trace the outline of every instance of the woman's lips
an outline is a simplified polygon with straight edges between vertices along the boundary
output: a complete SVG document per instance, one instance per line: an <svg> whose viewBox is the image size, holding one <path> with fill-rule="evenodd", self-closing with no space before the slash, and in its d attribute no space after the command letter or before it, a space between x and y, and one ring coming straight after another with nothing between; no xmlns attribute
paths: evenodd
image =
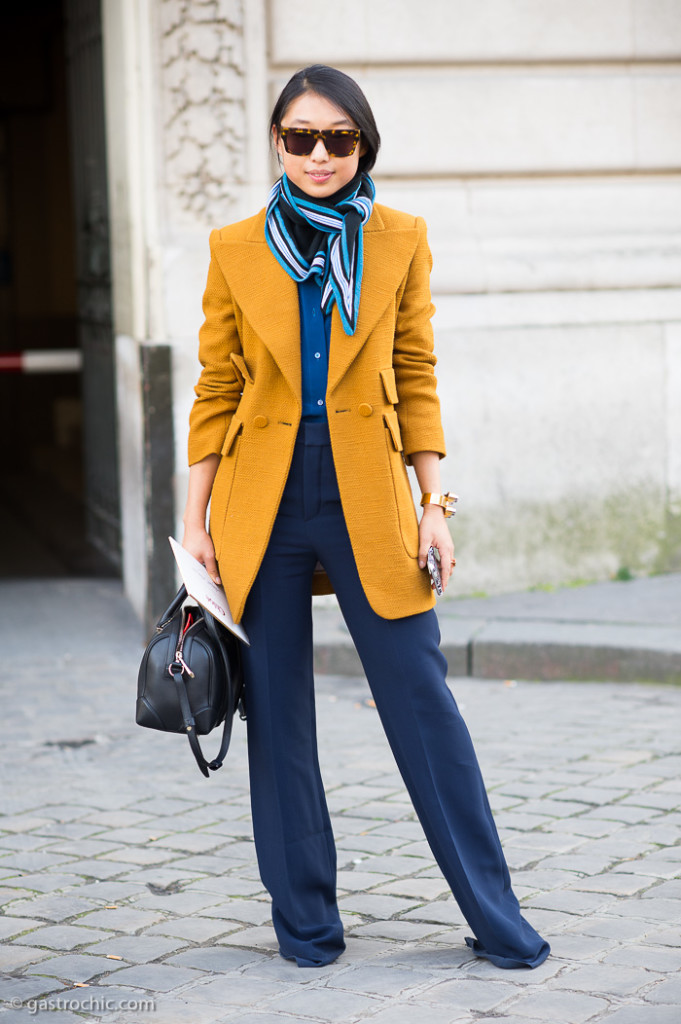
<svg viewBox="0 0 681 1024"><path fill-rule="evenodd" d="M316 171L312 172L307 172L309 178L316 183L324 183L330 179L332 175L331 171L324 172L320 171Z"/></svg>

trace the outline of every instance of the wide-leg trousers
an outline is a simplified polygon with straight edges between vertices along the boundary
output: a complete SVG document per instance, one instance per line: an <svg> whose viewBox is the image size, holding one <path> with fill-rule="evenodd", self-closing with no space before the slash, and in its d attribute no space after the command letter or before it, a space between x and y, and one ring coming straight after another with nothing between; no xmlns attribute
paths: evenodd
<svg viewBox="0 0 681 1024"><path fill-rule="evenodd" d="M474 951L502 967L536 967L549 955L549 946L520 914L470 736L446 682L447 663L439 648L439 630L435 611L393 620L383 619L373 612L364 594L344 520L326 424L303 422L297 439L292 466L268 548L245 608L244 623L252 646L244 648L250 785L255 844L262 881L272 897L272 914L281 954L303 966L320 966L336 959L345 947L336 897L336 850L318 761L313 674L311 579L318 559L326 569L364 668L383 727L432 851L475 937L466 940Z"/></svg>

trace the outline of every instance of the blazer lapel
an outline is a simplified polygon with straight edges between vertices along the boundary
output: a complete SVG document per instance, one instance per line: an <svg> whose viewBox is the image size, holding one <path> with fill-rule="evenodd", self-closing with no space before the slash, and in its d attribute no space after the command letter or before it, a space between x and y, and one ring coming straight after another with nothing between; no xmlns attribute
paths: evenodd
<svg viewBox="0 0 681 1024"><path fill-rule="evenodd" d="M419 235L416 229L386 230L378 210L374 208L372 215L364 230L364 264L361 289L360 309L355 335L345 335L337 308L333 306L328 387L329 393L337 386L367 340L376 323L394 297L406 273Z"/></svg>
<svg viewBox="0 0 681 1024"><path fill-rule="evenodd" d="M264 229L265 216L263 210L245 241L227 241L217 243L215 251L235 301L258 336L270 351L297 400L301 403L300 326L297 283L288 275L273 256L265 240Z"/></svg>
<svg viewBox="0 0 681 1024"><path fill-rule="evenodd" d="M246 240L220 241L214 248L235 301L257 334L270 351L297 400L301 404L300 323L297 285L271 254L264 235L265 210L256 219ZM364 260L359 317L355 335L345 335L337 308L333 306L328 386L329 393L336 387L367 340L374 326L394 297L408 269L418 237L417 229L386 230L376 207L364 230Z"/></svg>

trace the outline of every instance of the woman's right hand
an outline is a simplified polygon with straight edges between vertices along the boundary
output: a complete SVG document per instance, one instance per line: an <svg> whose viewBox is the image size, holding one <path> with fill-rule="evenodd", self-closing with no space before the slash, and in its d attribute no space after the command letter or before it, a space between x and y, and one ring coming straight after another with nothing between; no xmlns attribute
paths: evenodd
<svg viewBox="0 0 681 1024"><path fill-rule="evenodd" d="M195 558L204 565L210 576L217 585L222 584L219 575L214 546L210 536L204 527L199 525L185 525L182 546Z"/></svg>

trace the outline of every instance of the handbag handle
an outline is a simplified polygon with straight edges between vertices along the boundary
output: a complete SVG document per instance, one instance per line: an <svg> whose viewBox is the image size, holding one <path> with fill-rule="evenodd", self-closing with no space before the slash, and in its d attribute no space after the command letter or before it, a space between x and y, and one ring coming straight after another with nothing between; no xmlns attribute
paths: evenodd
<svg viewBox="0 0 681 1024"><path fill-rule="evenodd" d="M166 610L160 617L156 625L156 630L159 631L172 617L185 601L188 595L186 587L183 583L171 603Z"/></svg>

